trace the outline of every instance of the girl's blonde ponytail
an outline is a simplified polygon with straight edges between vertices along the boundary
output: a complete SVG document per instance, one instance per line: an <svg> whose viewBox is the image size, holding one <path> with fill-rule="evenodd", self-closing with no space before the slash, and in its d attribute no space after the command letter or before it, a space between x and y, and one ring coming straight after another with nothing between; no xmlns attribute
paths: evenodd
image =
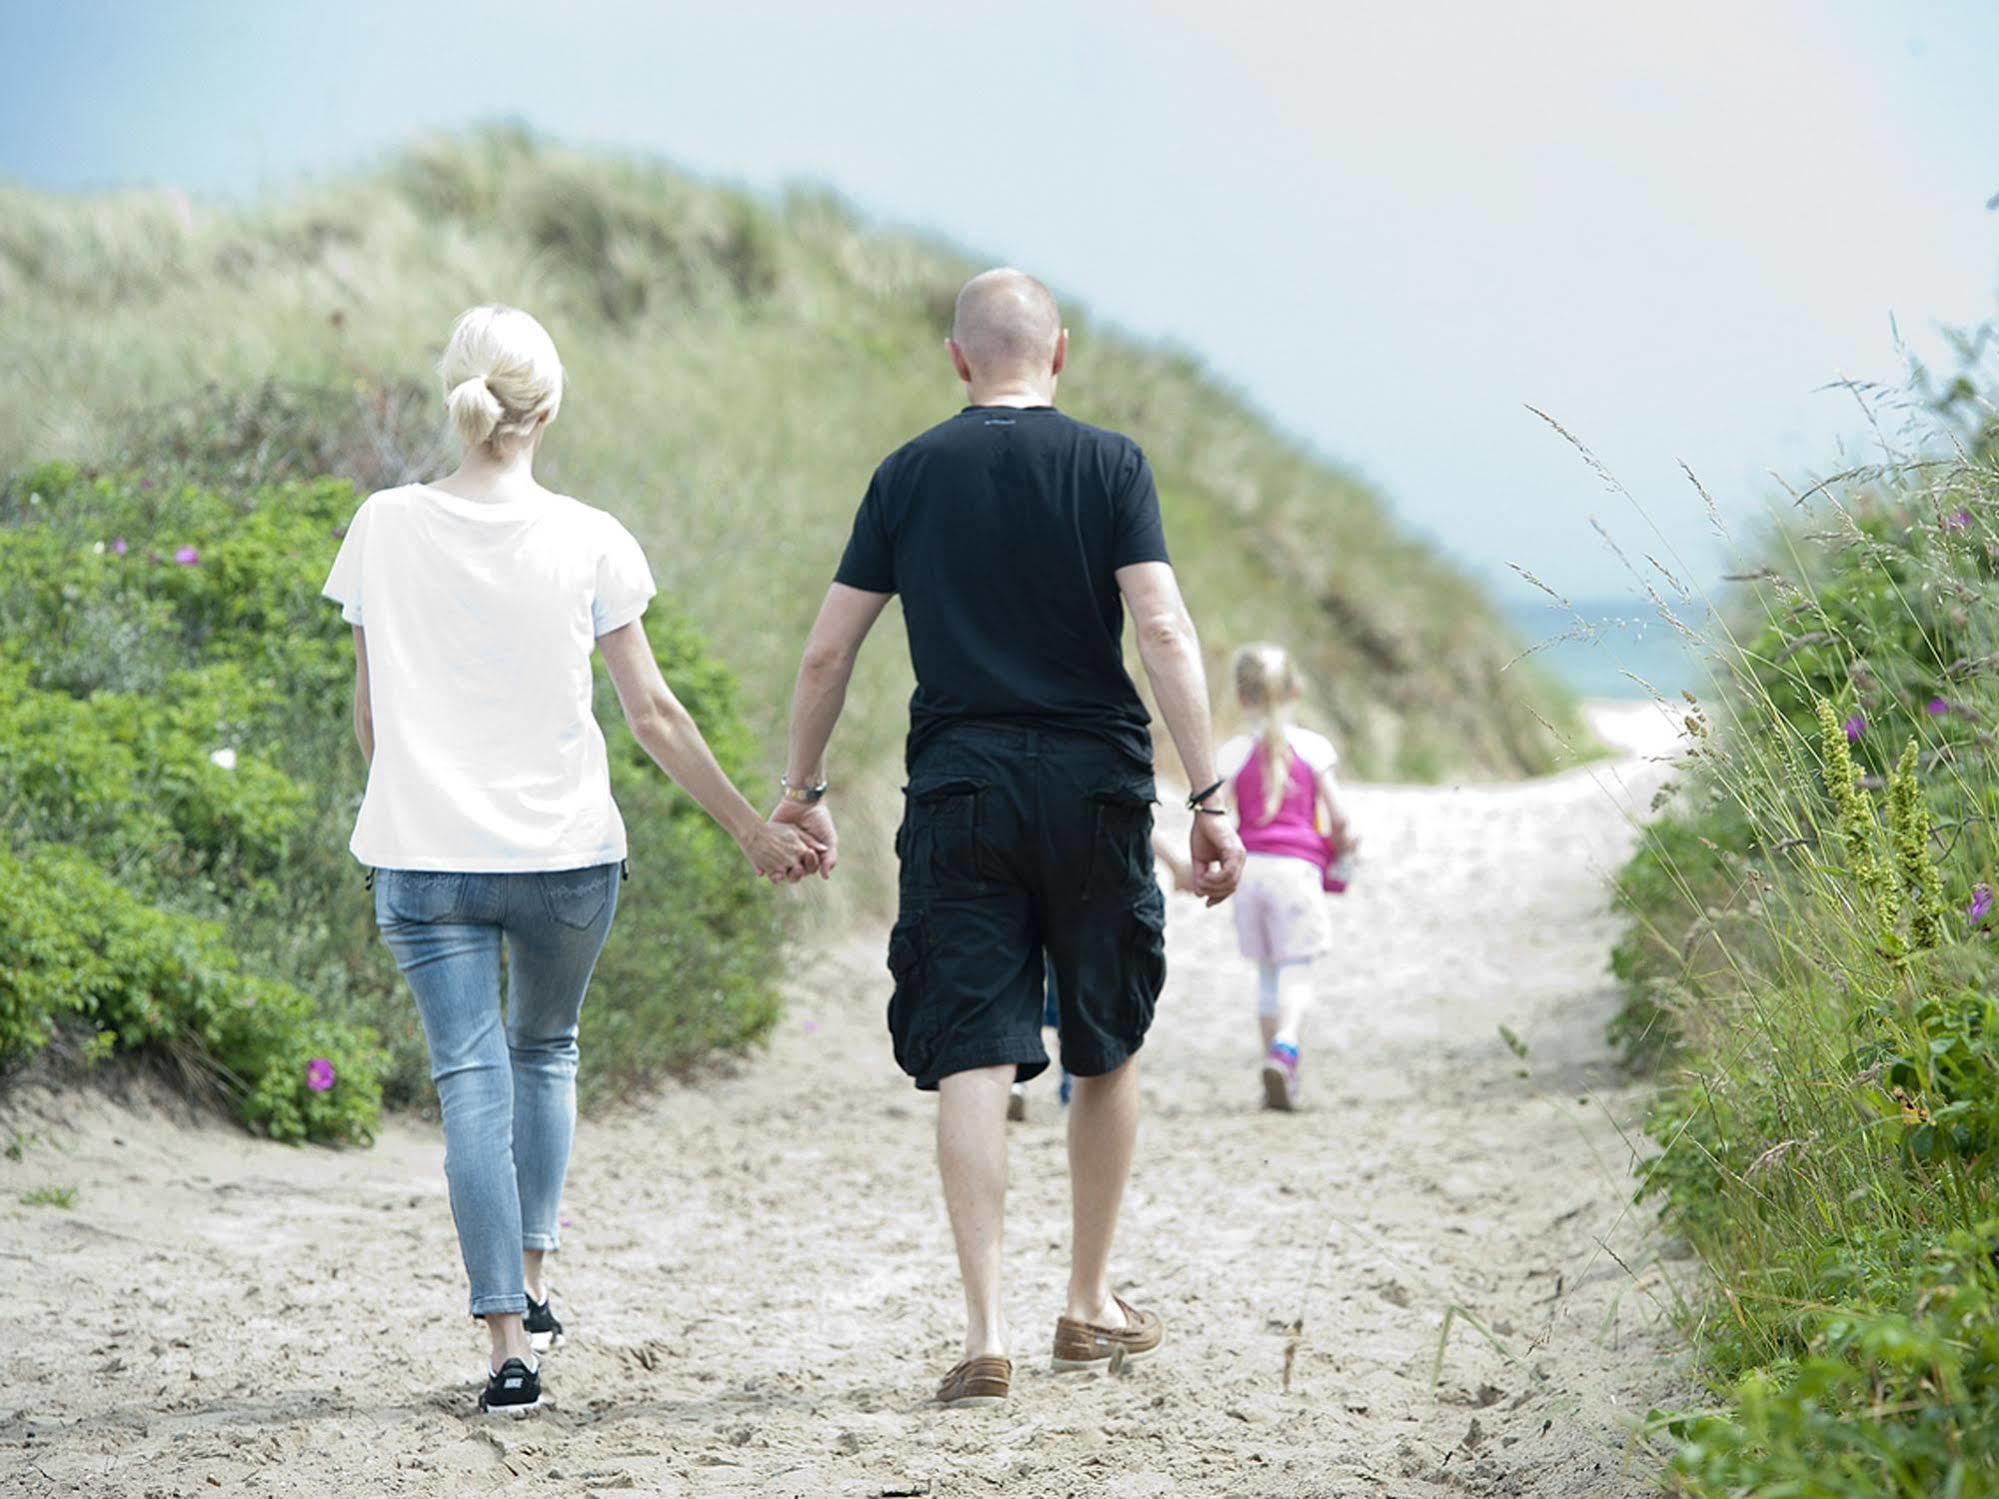
<svg viewBox="0 0 1999 1499"><path fill-rule="evenodd" d="M1272 822L1281 808L1288 789L1291 752L1287 733L1292 705L1299 693L1299 680L1292 660L1283 647L1262 641L1242 648L1235 657L1233 675L1239 701L1264 718L1259 747L1262 758L1264 803L1258 823Z"/></svg>

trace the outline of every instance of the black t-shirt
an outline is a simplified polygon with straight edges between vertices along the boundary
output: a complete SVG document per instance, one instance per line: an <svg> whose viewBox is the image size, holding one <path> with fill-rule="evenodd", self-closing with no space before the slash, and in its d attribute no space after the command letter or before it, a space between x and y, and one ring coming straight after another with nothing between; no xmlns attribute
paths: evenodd
<svg viewBox="0 0 1999 1499"><path fill-rule="evenodd" d="M1002 721L1081 731L1105 738L1150 765L1149 717L1122 660L1123 607L1114 572L1125 565L1168 559L1154 479L1140 448L1124 436L1073 420L1055 408L972 407L915 438L881 462L863 500L835 580L856 589L901 595L917 684L911 703L910 759L936 730L956 720Z"/></svg>

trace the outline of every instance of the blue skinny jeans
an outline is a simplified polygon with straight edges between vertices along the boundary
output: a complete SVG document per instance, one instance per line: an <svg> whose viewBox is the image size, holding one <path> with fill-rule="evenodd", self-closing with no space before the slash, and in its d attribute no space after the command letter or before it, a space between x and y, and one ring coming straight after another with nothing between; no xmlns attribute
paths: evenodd
<svg viewBox="0 0 1999 1499"><path fill-rule="evenodd" d="M560 1199L574 1132L578 1018L589 980L612 923L618 894L619 864L547 873L452 873L378 869L374 889L377 924L414 996L425 1034L442 1117L449 1196L476 1317L526 1311L521 1251L558 1249ZM503 1020L501 984L503 942L508 976Z"/></svg>

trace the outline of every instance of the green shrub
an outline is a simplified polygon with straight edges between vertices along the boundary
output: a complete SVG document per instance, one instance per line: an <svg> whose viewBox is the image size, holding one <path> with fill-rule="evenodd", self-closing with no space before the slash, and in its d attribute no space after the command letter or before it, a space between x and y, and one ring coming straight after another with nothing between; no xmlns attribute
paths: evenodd
<svg viewBox="0 0 1999 1499"><path fill-rule="evenodd" d="M245 879L270 873L284 861L290 834L299 823L305 793L282 773L234 748L262 710L243 675L230 666L167 675L159 694L98 692L85 699L35 688L25 663L0 659L0 802L10 808L9 831L15 841L63 842L86 848L117 868L151 865L168 878L233 871Z"/></svg>
<svg viewBox="0 0 1999 1499"><path fill-rule="evenodd" d="M1812 1309L1800 1315L1806 1350L1798 1357L1747 1373L1726 1390L1729 1410L1666 1420L1664 1427L1676 1440L1673 1469L1684 1489L1713 1495L1884 1496L1913 1499L1944 1495L1973 1499L1999 1492L1999 1282L1991 1262L1999 1219L1969 1231L1953 1232L1915 1263L1894 1263L1897 1284L1885 1298L1892 1310ZM1881 1305L1880 1297L1855 1296L1865 1306Z"/></svg>
<svg viewBox="0 0 1999 1499"><path fill-rule="evenodd" d="M137 900L78 853L45 846L22 860L0 853L0 950L9 955L0 969L0 1061L29 1055L46 1045L55 1026L71 1020L93 1031L95 1052L152 1048L178 1052L210 1073L244 1122L278 1140L370 1140L380 1103L373 1035L322 1017L309 997L284 983L248 975L217 924L176 916Z"/></svg>
<svg viewBox="0 0 1999 1499"><path fill-rule="evenodd" d="M324 1016L380 1037L383 1088L391 1103L412 1104L430 1096L423 1042L412 1005L375 931L362 875L345 849L366 774L350 726L353 661L348 629L318 591L358 497L347 484L316 480L240 488L148 475L94 475L61 464L32 471L0 493L0 637L15 644L0 660L0 845L20 855L63 842L162 912L223 924L247 969L311 996ZM587 1008L585 1088L596 1097L761 1036L777 1014L771 983L779 944L772 893L753 879L732 842L636 750L605 685L599 699L613 746L613 783L630 833L633 872ZM663 672L695 713L730 772L746 782L755 756L730 676L670 608L656 604L647 622Z"/></svg>

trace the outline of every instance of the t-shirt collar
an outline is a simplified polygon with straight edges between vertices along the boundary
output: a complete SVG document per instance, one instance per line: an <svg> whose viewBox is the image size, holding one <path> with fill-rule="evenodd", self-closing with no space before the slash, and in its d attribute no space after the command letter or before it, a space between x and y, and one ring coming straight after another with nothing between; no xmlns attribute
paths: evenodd
<svg viewBox="0 0 1999 1499"><path fill-rule="evenodd" d="M495 521L519 518L539 510L543 503L539 497L529 496L502 502L471 500L426 483L420 483L416 487L448 513L470 519Z"/></svg>

